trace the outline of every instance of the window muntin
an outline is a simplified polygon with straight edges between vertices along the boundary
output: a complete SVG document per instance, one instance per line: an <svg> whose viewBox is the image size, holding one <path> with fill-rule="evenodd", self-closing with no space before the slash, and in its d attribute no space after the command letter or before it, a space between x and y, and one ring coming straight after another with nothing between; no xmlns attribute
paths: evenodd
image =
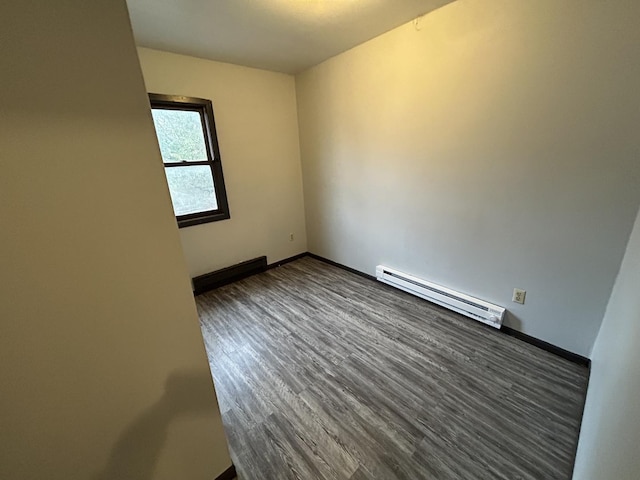
<svg viewBox="0 0 640 480"><path fill-rule="evenodd" d="M183 227L230 218L214 121L212 104L209 100L187 97L149 94L156 133L164 164L167 181L171 195L172 203L179 227Z"/></svg>

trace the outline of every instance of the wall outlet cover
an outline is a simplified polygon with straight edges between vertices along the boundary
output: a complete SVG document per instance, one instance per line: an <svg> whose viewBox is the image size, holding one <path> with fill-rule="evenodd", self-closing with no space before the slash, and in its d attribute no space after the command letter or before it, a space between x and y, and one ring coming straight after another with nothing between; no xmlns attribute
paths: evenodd
<svg viewBox="0 0 640 480"><path fill-rule="evenodd" d="M525 303L526 291L521 289L515 288L514 288L513 292L512 301L516 303L524 304Z"/></svg>

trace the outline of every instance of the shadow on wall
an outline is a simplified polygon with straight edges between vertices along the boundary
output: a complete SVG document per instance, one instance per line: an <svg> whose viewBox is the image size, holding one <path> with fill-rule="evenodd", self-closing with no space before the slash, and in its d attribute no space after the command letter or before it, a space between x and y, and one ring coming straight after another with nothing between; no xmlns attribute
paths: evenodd
<svg viewBox="0 0 640 480"><path fill-rule="evenodd" d="M213 394L212 381L209 371L186 370L172 373L165 382L165 392L154 404L142 412L119 437L112 450L107 464L103 471L94 476L92 480L121 480L127 478L134 478L138 480L152 480L158 458L167 436L168 426L175 417L207 412L211 412Z"/></svg>
<svg viewBox="0 0 640 480"><path fill-rule="evenodd" d="M508 309L505 313L505 317L503 323L506 326L519 331L522 331L522 320L511 312Z"/></svg>

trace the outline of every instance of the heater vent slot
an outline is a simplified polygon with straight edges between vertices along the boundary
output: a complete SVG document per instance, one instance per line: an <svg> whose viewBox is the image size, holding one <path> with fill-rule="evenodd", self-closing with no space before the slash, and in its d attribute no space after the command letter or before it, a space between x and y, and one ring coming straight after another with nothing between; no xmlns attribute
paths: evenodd
<svg viewBox="0 0 640 480"><path fill-rule="evenodd" d="M433 292L467 304L483 310L488 311L488 307L478 304L466 299L462 298L458 295L453 294L420 282L407 278L405 278L400 275L395 274L387 270L386 269L384 273L390 276L402 279L407 282L411 283L422 288L428 289Z"/></svg>
<svg viewBox="0 0 640 480"><path fill-rule="evenodd" d="M377 266L376 271L376 276L378 280L437 304L499 329L503 321L505 308L465 294L384 266Z"/></svg>

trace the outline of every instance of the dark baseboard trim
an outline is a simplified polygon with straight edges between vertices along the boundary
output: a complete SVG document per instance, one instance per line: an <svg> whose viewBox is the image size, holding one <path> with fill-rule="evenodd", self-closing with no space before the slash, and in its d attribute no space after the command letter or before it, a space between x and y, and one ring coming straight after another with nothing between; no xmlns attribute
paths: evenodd
<svg viewBox="0 0 640 480"><path fill-rule="evenodd" d="M305 252L286 258L268 265L266 269L271 269L279 267L283 265L294 261L307 256L310 254L308 252Z"/></svg>
<svg viewBox="0 0 640 480"><path fill-rule="evenodd" d="M506 334L512 336L530 344L580 365L590 368L591 360L587 358L559 347L521 332L510 327L503 325L500 330Z"/></svg>
<svg viewBox="0 0 640 480"><path fill-rule="evenodd" d="M232 464L229 468L224 471L224 472L217 476L215 480L232 480L236 478L237 476L236 470L234 465Z"/></svg>
<svg viewBox="0 0 640 480"><path fill-rule="evenodd" d="M194 295L198 295L222 286L242 279L257 273L264 272L267 268L267 257L263 256L250 260L219 270L193 278Z"/></svg>
<svg viewBox="0 0 640 480"><path fill-rule="evenodd" d="M376 281L376 277L357 270L339 263L333 261L315 254L308 252L308 256L328 264L342 269L365 278Z"/></svg>

